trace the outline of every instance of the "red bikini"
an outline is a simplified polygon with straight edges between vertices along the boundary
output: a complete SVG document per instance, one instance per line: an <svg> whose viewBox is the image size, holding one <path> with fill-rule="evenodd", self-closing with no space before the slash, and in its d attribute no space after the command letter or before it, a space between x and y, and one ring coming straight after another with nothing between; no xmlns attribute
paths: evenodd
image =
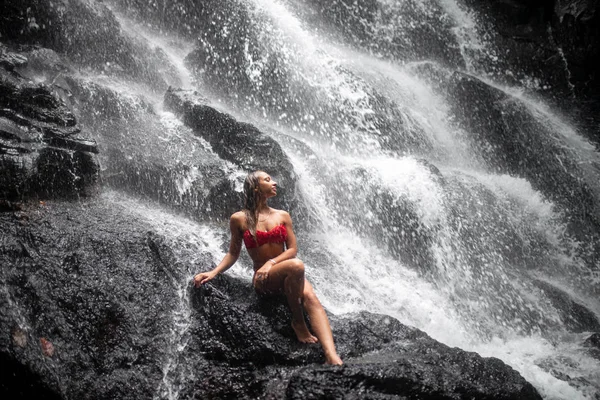
<svg viewBox="0 0 600 400"><path fill-rule="evenodd" d="M268 231L256 231L256 242L248 229L244 233L243 238L246 248L256 248L264 244L269 243L284 243L287 238L287 230L284 224L280 224Z"/></svg>

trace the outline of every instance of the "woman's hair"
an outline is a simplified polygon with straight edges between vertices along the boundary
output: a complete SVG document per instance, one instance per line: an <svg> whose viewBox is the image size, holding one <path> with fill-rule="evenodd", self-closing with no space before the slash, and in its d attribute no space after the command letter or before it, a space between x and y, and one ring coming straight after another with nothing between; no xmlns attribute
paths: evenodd
<svg viewBox="0 0 600 400"><path fill-rule="evenodd" d="M258 204L260 197L258 189L259 185L259 180L258 173L263 171L255 171L248 174L244 182L243 190L244 192L244 206L243 211L246 217L247 227L255 241L256 239L256 229L258 217Z"/></svg>

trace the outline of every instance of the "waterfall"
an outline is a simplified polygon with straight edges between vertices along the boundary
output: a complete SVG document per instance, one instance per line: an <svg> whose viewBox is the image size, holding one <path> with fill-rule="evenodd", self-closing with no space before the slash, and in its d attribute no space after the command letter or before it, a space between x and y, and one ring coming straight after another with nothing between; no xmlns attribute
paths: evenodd
<svg viewBox="0 0 600 400"><path fill-rule="evenodd" d="M307 274L325 307L336 314L364 310L386 314L421 329L440 342L499 358L517 370L548 399L592 399L599 387L598 362L583 351L584 330L575 331L565 324L565 311L555 304L547 287L557 288L599 316L600 304L592 295L598 292L598 273L586 258L594 242L574 235L568 222L578 211L564 205L578 196L569 193L571 182L585 182L597 201L600 157L566 118L523 90L496 81L479 67L500 57L478 37L475 19L455 0L395 2L380 0L372 21L361 19L357 31L369 40L346 41L318 27L334 24L309 13L318 1L239 0L228 18L215 18L208 30L214 37L198 35L199 46L173 32L156 32L111 7L126 35L165 55L156 62L162 64L165 83L197 90L222 110L261 128L280 144L294 165L302 200L315 222L299 224L299 255L307 264ZM101 150L105 186L155 200L169 211L145 208L112 193L104 200L128 209L155 225L166 236L189 245L178 254L184 266L172 284L180 289L179 309L174 310L170 356L164 367L164 385L156 390L159 398L177 398L177 382L189 375L179 354L185 349L189 303L185 289L194 272L193 253L207 251L218 261L227 242L212 239L227 231L204 202L214 181L231 181L239 192L243 173L238 167L219 158L209 144L162 107L162 94L150 85L115 77L81 73L78 90L91 101L76 105L84 123L93 128ZM488 101L516 120L506 131L521 130L519 140L548 146L531 150L539 154L540 163L518 170L491 141L485 141L485 128L471 121L468 111ZM436 18L440 24L421 54L409 27L426 27ZM465 80L485 88L491 99L473 98L469 104L456 94ZM560 190L548 186L535 165L544 164L564 174L555 179ZM252 272L244 260L228 273L248 280ZM94 111L107 96L113 98L118 109ZM564 374L580 380L576 387L562 378ZM234 29L247 23L245 38ZM349 14L361 11L348 5Z"/></svg>

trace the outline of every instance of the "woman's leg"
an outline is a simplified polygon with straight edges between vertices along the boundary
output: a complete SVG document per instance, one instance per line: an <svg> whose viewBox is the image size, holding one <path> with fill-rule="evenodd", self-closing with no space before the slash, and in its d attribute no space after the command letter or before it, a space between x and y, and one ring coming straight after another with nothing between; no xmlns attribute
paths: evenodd
<svg viewBox="0 0 600 400"><path fill-rule="evenodd" d="M303 305L309 316L312 329L320 342L323 348L325 355L327 364L341 365L342 361L336 351L328 318L323 307L315 294L312 286L309 282L305 280L304 284L303 301Z"/></svg>
<svg viewBox="0 0 600 400"><path fill-rule="evenodd" d="M311 334L306 325L302 308L302 300L305 288L304 265L301 260L296 258L276 263L270 270L267 278L263 283L254 278L253 283L256 289L261 292L268 293L275 293L283 291L287 298L292 315L292 327L296 334L299 341L305 343L315 343L319 340Z"/></svg>

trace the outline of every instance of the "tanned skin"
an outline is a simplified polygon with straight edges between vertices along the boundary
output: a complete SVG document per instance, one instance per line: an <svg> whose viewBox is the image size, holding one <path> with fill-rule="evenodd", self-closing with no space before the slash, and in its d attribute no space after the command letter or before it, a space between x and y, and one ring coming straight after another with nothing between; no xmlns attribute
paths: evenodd
<svg viewBox="0 0 600 400"><path fill-rule="evenodd" d="M268 206L267 200L277 195L277 184L268 173L258 171L258 187L254 189L259 193L257 231L268 231L283 223L287 231L286 243L268 243L247 250L254 263L253 285L258 293L263 294L285 293L292 315L292 326L299 341L305 343L313 343L320 342L323 348L327 364L341 365L342 361L336 351L328 318L310 283L306 280L303 262L297 258L297 244L290 215L285 211L274 209ZM244 232L248 229L245 212L240 211L233 214L230 219L231 240L228 252L220 263L211 271L197 274L194 278L196 288L212 280L215 276L231 267L238 259L242 246ZM303 311L308 312L314 336L310 331L305 322Z"/></svg>

